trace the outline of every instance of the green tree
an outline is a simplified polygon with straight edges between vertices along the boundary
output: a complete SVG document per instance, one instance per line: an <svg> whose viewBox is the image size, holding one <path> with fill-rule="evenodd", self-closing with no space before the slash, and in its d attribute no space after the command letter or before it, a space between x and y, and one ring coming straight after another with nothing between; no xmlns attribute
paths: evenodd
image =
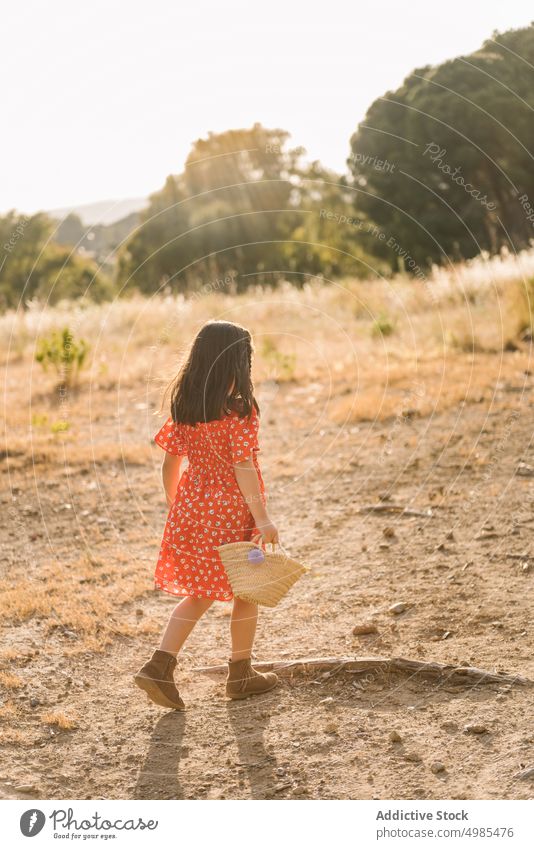
<svg viewBox="0 0 534 849"><path fill-rule="evenodd" d="M110 297L114 291L109 279L102 274L94 261L81 253L53 242L55 223L42 212L28 218L13 211L0 218L0 308L5 309L11 307L24 306L28 301L37 298L53 304L62 299L78 298L84 295L90 299L99 300Z"/></svg>
<svg viewBox="0 0 534 849"><path fill-rule="evenodd" d="M371 264L362 238L357 237L354 223L353 190L338 175L315 162L307 165L303 160L303 148L290 148L288 133L279 129L269 130L256 123L251 129L226 131L195 142L180 175L170 176L162 190L152 195L148 209L142 215L140 225L121 253L119 261L120 286L134 286L145 292L155 292L168 285L181 291L200 289L209 280L231 275L238 291L254 283L272 283L288 274L295 284L304 283L307 275L369 275Z"/></svg>
<svg viewBox="0 0 534 849"><path fill-rule="evenodd" d="M228 131L195 141L182 174L169 177L163 189L151 196L149 206L142 214L139 228L122 251L119 262L120 285L134 285L143 291L153 292L168 284L181 290L198 288L207 279L237 270L237 288L247 284L247 274L260 274L280 268L284 258L283 244L299 221L295 191L303 149L288 147L288 134L280 130L269 130L256 123L251 129Z"/></svg>
<svg viewBox="0 0 534 849"><path fill-rule="evenodd" d="M78 251L93 259L110 273L114 273L115 254L122 244L132 234L139 223L139 213L135 212L115 222L108 224L95 224L91 226L85 225L77 214L71 213L61 221L56 222L56 228L53 235L54 241L61 245L73 247Z"/></svg>
<svg viewBox="0 0 534 849"><path fill-rule="evenodd" d="M348 162L357 194L357 209L374 221L421 265L474 256L482 250L496 252L505 244L511 249L527 246L534 235L534 231L519 197L526 195L534 207L534 161L531 147L534 134L534 26L493 35L476 53L438 65L415 70L398 90L374 101L351 141L352 154ZM383 242L376 245L376 251L396 268L398 255Z"/></svg>
<svg viewBox="0 0 534 849"><path fill-rule="evenodd" d="M373 273L387 270L386 264L376 261L369 249L374 247L367 234L367 221L363 214L354 211L354 191L341 176L315 161L299 171L298 200L297 207L300 213L299 220L284 247L286 267L298 274L289 278L294 282L304 282L309 274L329 278L342 276L361 277L371 277Z"/></svg>
<svg viewBox="0 0 534 849"><path fill-rule="evenodd" d="M60 381L60 386L74 386L78 381L79 375L85 364L90 347L84 338L76 339L69 327L65 327L61 330L55 330L45 336L38 339L35 354L35 360L40 363L45 371L50 367L54 369Z"/></svg>

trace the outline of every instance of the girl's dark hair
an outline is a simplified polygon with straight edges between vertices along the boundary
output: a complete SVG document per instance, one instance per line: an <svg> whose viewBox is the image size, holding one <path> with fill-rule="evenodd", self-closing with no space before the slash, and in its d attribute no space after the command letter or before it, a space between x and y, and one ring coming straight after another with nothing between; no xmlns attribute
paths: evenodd
<svg viewBox="0 0 534 849"><path fill-rule="evenodd" d="M175 423L194 424L218 419L234 410L241 416L250 416L254 407L259 413L259 408L254 395L251 371L253 346L249 331L239 325L224 321L210 321L203 326L194 340L186 360L172 385L171 394L171 416Z"/></svg>

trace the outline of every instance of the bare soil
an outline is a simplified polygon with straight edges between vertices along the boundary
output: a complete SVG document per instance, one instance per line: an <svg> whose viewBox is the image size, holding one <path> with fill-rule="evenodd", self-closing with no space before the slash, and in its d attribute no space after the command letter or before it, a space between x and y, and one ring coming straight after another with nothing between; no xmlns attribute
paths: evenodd
<svg viewBox="0 0 534 849"><path fill-rule="evenodd" d="M230 605L216 602L196 629L178 663L177 680L188 710L183 714L157 708L132 684L132 675L152 651L175 601L152 589L153 569L166 512L159 476L160 452L149 440L159 425L139 383L129 385L99 389L97 411L84 393L72 401L76 426L45 440L21 422L16 425L5 468L1 540L5 565L3 624L0 792L4 798L255 798L348 799L533 798L534 782L515 777L522 768L534 764L533 688L490 685L463 687L406 676L384 674L282 677L280 687L263 697L234 703L224 700L224 682L194 672L195 667L227 660ZM286 382L263 407L261 460L274 515L286 546L312 568L276 609L261 611L256 650L258 660L309 655L401 656L508 671L534 679L533 582L534 577L533 381L517 355L510 353L506 376L487 400L457 404L426 418L404 409L385 421L334 421L322 416L324 388ZM428 516L360 513L362 505L405 505ZM15 397L26 377L23 364L13 366L7 397ZM354 637L354 625L374 622L378 632ZM407 602L408 610L396 616L388 610L395 602ZM485 726L485 733L467 733L469 723ZM46 407L46 386L34 405Z"/></svg>

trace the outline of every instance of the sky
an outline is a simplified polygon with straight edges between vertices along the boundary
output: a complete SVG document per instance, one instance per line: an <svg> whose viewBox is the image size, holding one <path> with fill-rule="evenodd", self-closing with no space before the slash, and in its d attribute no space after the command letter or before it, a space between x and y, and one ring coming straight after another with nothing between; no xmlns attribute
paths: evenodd
<svg viewBox="0 0 534 849"><path fill-rule="evenodd" d="M162 186L167 175L181 171L191 143L209 132L249 126L256 122L290 131L293 143L305 146L309 156L336 170L344 170L351 135L375 98L399 86L412 69L474 51L494 32L527 25L534 19L532 0L450 0L446 3L352 0L270 0L266 3L252 0L127 0L26 0L3 8L0 68L4 79L0 168L0 214L13 208L26 213L119 198L143 197Z"/></svg>

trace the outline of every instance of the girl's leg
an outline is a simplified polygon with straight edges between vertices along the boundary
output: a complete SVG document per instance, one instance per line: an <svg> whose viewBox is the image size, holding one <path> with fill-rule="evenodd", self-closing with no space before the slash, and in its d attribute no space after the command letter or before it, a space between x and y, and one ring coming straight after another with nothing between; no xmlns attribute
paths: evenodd
<svg viewBox="0 0 534 849"><path fill-rule="evenodd" d="M202 615L206 612L213 602L211 599L190 597L186 597L176 606L170 617L160 643L159 650L176 655L180 650L192 630Z"/></svg>
<svg viewBox="0 0 534 849"><path fill-rule="evenodd" d="M230 631L231 629L232 651L231 658L232 662L250 658L256 630L258 610L256 604L247 602L238 598L234 598Z"/></svg>
<svg viewBox="0 0 534 849"><path fill-rule="evenodd" d="M242 699L252 695L258 695L269 691L278 683L278 677L274 672L260 673L251 666L251 655L257 621L257 605L234 597L234 602L231 621L232 655L228 665L228 675L226 683L226 695L232 699Z"/></svg>

